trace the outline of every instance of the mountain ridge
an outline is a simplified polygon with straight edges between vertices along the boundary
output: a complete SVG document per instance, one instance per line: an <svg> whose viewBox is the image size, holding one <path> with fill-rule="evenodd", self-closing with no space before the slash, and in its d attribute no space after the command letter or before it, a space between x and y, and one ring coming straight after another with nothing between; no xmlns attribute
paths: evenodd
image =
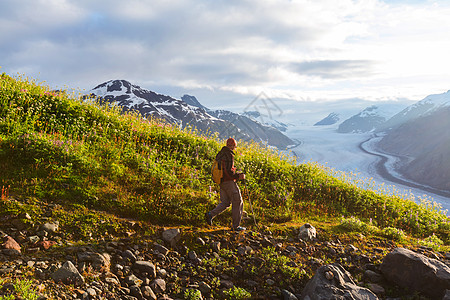
<svg viewBox="0 0 450 300"><path fill-rule="evenodd" d="M378 128L377 129L378 132L389 130L389 129L411 120L424 116L442 108L450 106L450 90L446 92L441 94L434 94L430 95L419 101L413 104L408 106L401 111L394 115Z"/></svg>
<svg viewBox="0 0 450 300"><path fill-rule="evenodd" d="M333 125L337 123L340 119L340 117L338 113L333 112L321 120L315 123L314 126L320 126Z"/></svg>
<svg viewBox="0 0 450 300"><path fill-rule="evenodd" d="M385 104L380 104L368 106L363 110L340 123L338 127L337 132L344 133L355 133L374 132L381 126L390 118L403 108L406 105L398 103L383 103Z"/></svg>
<svg viewBox="0 0 450 300"><path fill-rule="evenodd" d="M211 110L202 105L194 96L184 95L181 100L176 99L170 96L162 95L132 84L128 81L124 80L111 80L101 84L90 90L87 94L98 99L102 102L106 102L117 105L126 110L135 110L145 117L154 117L165 120L184 128L188 126L194 127L204 134L218 133L219 137L223 139L233 136L233 137L247 141L251 140L280 149L284 149L296 143L283 134L277 129L260 123L245 116L224 110L218 111ZM226 115L225 119L219 115Z"/></svg>
<svg viewBox="0 0 450 300"><path fill-rule="evenodd" d="M419 101L407 107L392 117L378 128L377 134L382 134L383 138L377 143L376 147L380 150L388 154L404 157L401 163L397 164L396 171L412 181L438 189L446 191L450 191L450 153L450 113L450 90L445 93L430 95Z"/></svg>

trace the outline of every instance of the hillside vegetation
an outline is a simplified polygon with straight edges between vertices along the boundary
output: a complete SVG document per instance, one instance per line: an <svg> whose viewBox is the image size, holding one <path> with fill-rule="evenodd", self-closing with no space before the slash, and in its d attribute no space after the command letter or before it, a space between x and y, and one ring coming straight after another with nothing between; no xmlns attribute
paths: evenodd
<svg viewBox="0 0 450 300"><path fill-rule="evenodd" d="M218 186L210 179L210 168L214 157L224 143L213 137L200 136L195 130L181 130L157 120L147 120L134 113L121 113L118 108L99 105L92 101L87 103L66 92L54 92L44 85L22 77L14 78L2 73L0 81L0 185L2 196L0 215L3 211L20 210L20 205L8 201L11 197L28 205L42 202L55 204L75 212L84 212L77 221L73 215L65 221L77 227L73 234L83 234L82 225L99 210L116 216L135 219L157 225L173 226L177 225L204 226L203 215L218 202ZM246 186L241 183L247 212L250 198L257 221L261 224L292 222L352 216L379 229L401 230L411 236L422 238L434 235L448 245L450 227L446 215L436 206L425 202L421 205L397 195L387 194L367 182L362 184L316 164L298 164L290 157L252 143L238 143L236 165L247 174ZM225 215L217 218L216 224L227 226L230 219Z"/></svg>

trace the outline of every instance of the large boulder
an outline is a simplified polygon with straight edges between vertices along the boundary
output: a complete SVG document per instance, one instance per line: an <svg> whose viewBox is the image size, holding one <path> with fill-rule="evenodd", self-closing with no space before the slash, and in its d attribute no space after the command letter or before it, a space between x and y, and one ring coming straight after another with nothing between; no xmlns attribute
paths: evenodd
<svg viewBox="0 0 450 300"><path fill-rule="evenodd" d="M438 260L427 257L423 255L404 248L396 248L384 258L380 268L383 275L387 280L411 291L416 291L424 294L434 299L443 299L447 289L450 289L450 268L446 265Z"/></svg>
<svg viewBox="0 0 450 300"><path fill-rule="evenodd" d="M368 289L356 285L352 278L350 273L344 269L340 264L331 264L329 265L323 266L317 269L316 273L312 279L308 282L301 294L301 299L306 300L318 300L341 299L375 300L379 298L375 294Z"/></svg>

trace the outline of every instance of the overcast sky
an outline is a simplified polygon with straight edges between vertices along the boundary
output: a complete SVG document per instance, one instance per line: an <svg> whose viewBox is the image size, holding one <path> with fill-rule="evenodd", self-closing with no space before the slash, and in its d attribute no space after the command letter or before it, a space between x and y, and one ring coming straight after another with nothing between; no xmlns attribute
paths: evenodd
<svg viewBox="0 0 450 300"><path fill-rule="evenodd" d="M87 91L99 84L111 79L124 79L153 91L179 98L185 93L195 95L205 105L217 106L217 101L242 99L246 101L263 92L270 97L312 101L351 98L378 100L405 98L420 100L430 94L443 93L450 89L450 1L378 0L314 0L272 1L250 0L244 1L154 0L0 0L0 71L12 75L20 73L45 82L53 88L73 88Z"/></svg>

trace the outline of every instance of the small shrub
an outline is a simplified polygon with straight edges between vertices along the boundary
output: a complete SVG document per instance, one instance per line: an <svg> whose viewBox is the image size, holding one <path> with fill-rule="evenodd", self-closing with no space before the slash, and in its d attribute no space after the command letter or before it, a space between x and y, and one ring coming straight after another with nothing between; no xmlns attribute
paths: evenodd
<svg viewBox="0 0 450 300"><path fill-rule="evenodd" d="M342 218L341 221L340 226L344 229L351 232L358 232L366 234L372 234L377 232L378 228L372 225L366 223L353 216L349 218Z"/></svg>
<svg viewBox="0 0 450 300"><path fill-rule="evenodd" d="M187 289L184 293L184 299L189 300L198 300L203 299L200 291L196 289Z"/></svg>
<svg viewBox="0 0 450 300"><path fill-rule="evenodd" d="M0 300L18 299L31 300L35 300L39 298L39 296L36 290L33 286L31 281L29 280L25 280L15 279L13 282L13 286L14 288L9 295L0 296ZM2 285L7 282L7 281L3 279L1 280L0 281L0 285Z"/></svg>
<svg viewBox="0 0 450 300"><path fill-rule="evenodd" d="M235 287L233 287L224 291L224 294L227 298L228 299L238 300L243 299L250 299L251 297L251 293L242 288L233 286Z"/></svg>
<svg viewBox="0 0 450 300"><path fill-rule="evenodd" d="M391 227L387 227L383 229L382 234L384 237L397 241L405 240L406 236L403 231L403 230Z"/></svg>
<svg viewBox="0 0 450 300"><path fill-rule="evenodd" d="M443 245L445 243L434 234L422 240L419 240L419 244L423 246L429 247L436 251L440 248L439 247Z"/></svg>
<svg viewBox="0 0 450 300"><path fill-rule="evenodd" d="M290 280L298 280L305 276L306 272L297 267L293 267L289 265L290 259L283 255L278 254L273 247L267 247L269 248L264 248L262 252L262 256L266 262L264 266L265 271L269 273L277 273L281 272L282 275Z"/></svg>

